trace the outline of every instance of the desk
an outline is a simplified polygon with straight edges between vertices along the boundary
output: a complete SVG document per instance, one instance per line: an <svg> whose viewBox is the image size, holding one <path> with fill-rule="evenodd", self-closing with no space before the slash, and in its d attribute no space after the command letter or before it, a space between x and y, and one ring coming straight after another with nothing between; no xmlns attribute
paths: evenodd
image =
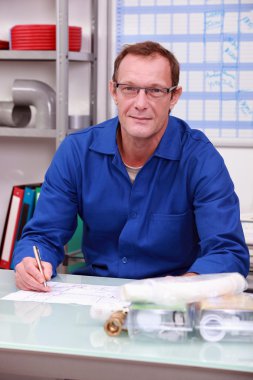
<svg viewBox="0 0 253 380"><path fill-rule="evenodd" d="M127 334L117 337L110 337L105 334L100 322L90 319L88 306L74 305L34 303L0 300L0 379L9 380L53 379L112 380L162 380L166 379L185 380L200 380L253 379L253 344L219 343L210 343L198 340L191 341L184 343L172 343L161 341L140 341L128 339ZM76 276L61 274L54 280L66 282L112 285L122 285L127 280L117 279ZM16 290L14 283L14 271L0 270L0 297Z"/></svg>

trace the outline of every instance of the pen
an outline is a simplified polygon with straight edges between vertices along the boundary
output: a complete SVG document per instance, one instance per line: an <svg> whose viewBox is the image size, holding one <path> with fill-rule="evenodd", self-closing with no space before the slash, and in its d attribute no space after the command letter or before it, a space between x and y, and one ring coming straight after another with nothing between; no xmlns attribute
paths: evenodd
<svg viewBox="0 0 253 380"><path fill-rule="evenodd" d="M47 285L43 269L42 267L40 254L39 249L38 247L34 245L33 248L34 253L35 257L36 260L40 271L44 278L44 282L43 283L46 288Z"/></svg>

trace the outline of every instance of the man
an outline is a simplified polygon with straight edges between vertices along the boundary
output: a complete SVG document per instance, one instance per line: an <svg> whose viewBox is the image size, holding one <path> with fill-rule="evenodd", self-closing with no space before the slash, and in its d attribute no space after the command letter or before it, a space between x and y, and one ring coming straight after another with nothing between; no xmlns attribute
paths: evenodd
<svg viewBox="0 0 253 380"><path fill-rule="evenodd" d="M160 45L153 42L144 42L128 46L120 53L115 62L113 78L109 85L109 90L118 108L118 117L66 137L57 152L46 174L40 197L33 219L29 222L15 251L14 263L16 271L16 283L19 288L27 290L49 291L43 284L44 278L39 271L33 255L33 245L37 245L40 249L44 271L47 279L56 274L56 269L64 257L63 247L71 237L76 227L77 213L83 220L83 250L86 263L86 274L137 279L170 275L190 275L225 272L238 272L246 276L249 269L249 253L245 243L240 221L239 204L233 185L222 158L202 132L190 129L184 121L169 115L183 91L179 85L179 65L175 57Z"/></svg>

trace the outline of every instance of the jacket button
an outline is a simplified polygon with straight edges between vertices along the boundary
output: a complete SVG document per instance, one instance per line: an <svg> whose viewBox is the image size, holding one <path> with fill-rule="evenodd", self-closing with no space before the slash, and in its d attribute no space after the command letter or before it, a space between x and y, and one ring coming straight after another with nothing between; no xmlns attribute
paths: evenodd
<svg viewBox="0 0 253 380"><path fill-rule="evenodd" d="M122 259L122 263L126 264L128 260L127 261L127 257L123 257Z"/></svg>

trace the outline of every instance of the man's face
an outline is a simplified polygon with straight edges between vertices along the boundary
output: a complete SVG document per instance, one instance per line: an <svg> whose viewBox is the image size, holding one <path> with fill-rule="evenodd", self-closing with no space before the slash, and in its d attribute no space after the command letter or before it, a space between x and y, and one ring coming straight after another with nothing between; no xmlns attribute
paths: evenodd
<svg viewBox="0 0 253 380"><path fill-rule="evenodd" d="M113 86L113 82L110 82L110 91L118 108L118 113L121 126L121 131L122 135L139 139L161 138L167 125L169 110L173 108L181 94L181 88L177 89L174 93L165 94L161 97L157 98L151 98L146 94L144 90L140 90L136 96L127 96L123 94L119 88L117 89ZM131 86L163 88L168 88L172 86L170 65L167 59L159 55L148 57L139 56L128 54L121 62L118 70L117 83L123 84L127 84Z"/></svg>

